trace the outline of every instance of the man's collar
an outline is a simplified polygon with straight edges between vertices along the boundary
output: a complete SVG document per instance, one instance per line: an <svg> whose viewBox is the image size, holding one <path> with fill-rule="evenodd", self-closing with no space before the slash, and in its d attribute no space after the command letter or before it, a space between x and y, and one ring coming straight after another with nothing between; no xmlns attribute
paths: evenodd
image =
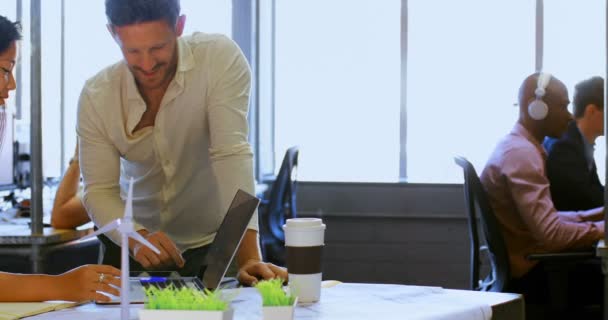
<svg viewBox="0 0 608 320"><path fill-rule="evenodd" d="M546 157L546 152L542 145L541 146L541 142L537 141L535 137L529 132L529 130L524 127L521 123L517 122L513 128L511 132L514 134L519 135L523 137L527 140L530 141L543 156L544 157Z"/></svg>
<svg viewBox="0 0 608 320"><path fill-rule="evenodd" d="M180 37L177 39L178 53L178 61L177 72L183 72L188 71L194 68L195 63L193 54L190 46L187 41L182 38L184 37Z"/></svg>

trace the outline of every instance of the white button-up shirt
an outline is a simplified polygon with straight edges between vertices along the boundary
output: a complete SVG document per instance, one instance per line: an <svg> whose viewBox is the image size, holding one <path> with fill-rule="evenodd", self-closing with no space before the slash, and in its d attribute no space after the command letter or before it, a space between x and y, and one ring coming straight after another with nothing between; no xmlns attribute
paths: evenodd
<svg viewBox="0 0 608 320"><path fill-rule="evenodd" d="M191 36L179 38L177 71L164 96L153 126L133 132L146 109L146 104L139 93L133 76L124 61L114 64L87 81L82 91L79 103L77 130L80 146L80 162L84 183L83 202L89 214L97 226L102 226L123 215L128 177L135 178L133 208L137 229L166 232L181 250L210 244L238 188L254 194L252 162L253 156L248 140L248 124L247 119L250 85L250 69L241 51L233 41L222 35L196 33ZM258 230L256 212L249 225L250 229ZM114 232L108 234L114 242L120 243L118 234Z"/></svg>

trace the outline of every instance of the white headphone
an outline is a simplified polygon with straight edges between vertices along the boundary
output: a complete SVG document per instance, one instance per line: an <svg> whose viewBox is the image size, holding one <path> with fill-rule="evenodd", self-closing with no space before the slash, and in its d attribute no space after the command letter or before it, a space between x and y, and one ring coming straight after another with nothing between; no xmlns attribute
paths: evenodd
<svg viewBox="0 0 608 320"><path fill-rule="evenodd" d="M541 120L545 119L548 113L548 105L542 100L546 93L546 89L551 79L551 74L541 72L538 77L537 83L537 87L535 91L535 100L528 104L528 112L531 118L535 120Z"/></svg>

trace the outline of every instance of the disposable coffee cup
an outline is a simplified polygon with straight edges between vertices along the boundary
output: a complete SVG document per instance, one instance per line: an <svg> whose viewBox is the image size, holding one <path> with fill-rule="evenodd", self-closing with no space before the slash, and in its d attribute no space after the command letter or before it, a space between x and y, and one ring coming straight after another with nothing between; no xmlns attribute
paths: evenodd
<svg viewBox="0 0 608 320"><path fill-rule="evenodd" d="M288 219L283 227L285 235L285 242L287 258L287 266L289 277L289 287L292 294L298 296L298 301L304 303L310 303L319 301L321 293L322 267L322 250L324 246L324 233L326 228L321 219L315 218L295 218L293 219Z"/></svg>

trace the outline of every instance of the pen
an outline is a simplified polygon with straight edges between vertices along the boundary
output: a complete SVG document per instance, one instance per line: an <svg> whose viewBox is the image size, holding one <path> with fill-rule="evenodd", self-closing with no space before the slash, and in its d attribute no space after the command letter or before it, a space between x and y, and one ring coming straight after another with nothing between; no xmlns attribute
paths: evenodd
<svg viewBox="0 0 608 320"><path fill-rule="evenodd" d="M144 284L149 283L153 283L166 282L168 278L164 277L146 277L144 278L140 278L140 283Z"/></svg>

